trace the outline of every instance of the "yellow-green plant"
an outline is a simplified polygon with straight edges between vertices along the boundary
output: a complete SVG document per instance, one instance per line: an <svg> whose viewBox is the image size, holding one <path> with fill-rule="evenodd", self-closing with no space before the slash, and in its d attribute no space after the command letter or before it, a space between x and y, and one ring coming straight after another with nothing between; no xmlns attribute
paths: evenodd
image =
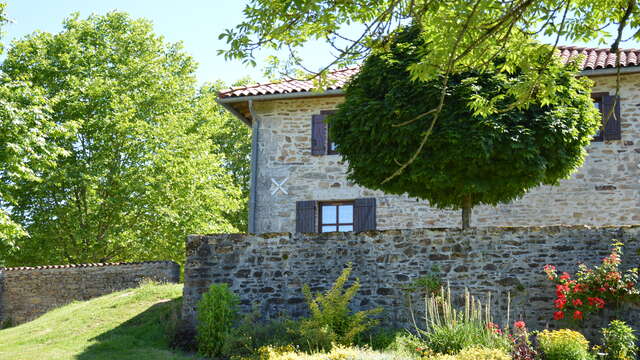
<svg viewBox="0 0 640 360"><path fill-rule="evenodd" d="M350 302L356 294L360 286L358 278L349 288L344 289L352 270L352 265L348 264L331 288L325 293L312 294L308 285L303 286L303 292L310 310L311 316L301 321L300 328L301 335L308 341L311 348L316 349L320 348L325 349L330 348L332 342L345 345L352 345L359 335L378 323L370 317L380 312L380 308L363 311L353 312L349 307Z"/></svg>
<svg viewBox="0 0 640 360"><path fill-rule="evenodd" d="M581 333L568 329L561 329L552 331L546 330L539 333L537 338L540 347L546 360L585 360L589 359L589 343Z"/></svg>
<svg viewBox="0 0 640 360"><path fill-rule="evenodd" d="M434 356L426 357L425 360L512 360L508 353L501 349L497 349L482 347L477 347L469 347L464 349L455 355L449 355L439 354Z"/></svg>
<svg viewBox="0 0 640 360"><path fill-rule="evenodd" d="M607 360L630 360L634 359L638 349L636 345L637 338L634 334L634 330L624 322L619 320L613 320L608 326L610 327L602 329L603 343Z"/></svg>
<svg viewBox="0 0 640 360"><path fill-rule="evenodd" d="M282 347L264 347L259 350L259 359L262 360L400 360L401 358L389 353L377 352L367 348L347 347L339 345L335 345L329 352L306 353L295 350L292 346Z"/></svg>

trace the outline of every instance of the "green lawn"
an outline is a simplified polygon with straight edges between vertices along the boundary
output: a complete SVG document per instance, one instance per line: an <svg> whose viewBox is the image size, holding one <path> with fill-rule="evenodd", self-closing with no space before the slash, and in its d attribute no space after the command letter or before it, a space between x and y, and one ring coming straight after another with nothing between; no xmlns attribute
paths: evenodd
<svg viewBox="0 0 640 360"><path fill-rule="evenodd" d="M31 322L12 328L0 330L0 360L38 360L77 359L81 360L96 359L133 359L137 360L156 359L193 359L193 357L171 350L168 345L169 340L167 334L176 323L182 292L182 285L172 284L167 285L145 284L139 288L122 291L84 302L76 302L54 310Z"/></svg>

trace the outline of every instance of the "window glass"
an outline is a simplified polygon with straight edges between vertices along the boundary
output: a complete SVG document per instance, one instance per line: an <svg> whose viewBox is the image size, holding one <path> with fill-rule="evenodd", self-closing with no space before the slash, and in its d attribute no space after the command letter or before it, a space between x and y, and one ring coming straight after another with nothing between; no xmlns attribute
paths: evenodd
<svg viewBox="0 0 640 360"><path fill-rule="evenodd" d="M330 232L339 231L344 232L349 231L353 231L353 202L335 202L331 203L327 203L321 204L320 232Z"/></svg>
<svg viewBox="0 0 640 360"><path fill-rule="evenodd" d="M602 97L595 97L594 99L593 97L594 105L600 112L602 112ZM601 129L598 129L594 137L596 139L600 139L600 138L602 135L602 127L599 128Z"/></svg>
<svg viewBox="0 0 640 360"><path fill-rule="evenodd" d="M322 224L336 224L337 222L337 206L333 205L323 205L322 208Z"/></svg>
<svg viewBox="0 0 640 360"><path fill-rule="evenodd" d="M339 218L339 223L353 223L353 205L349 204L347 205L340 205L338 210Z"/></svg>

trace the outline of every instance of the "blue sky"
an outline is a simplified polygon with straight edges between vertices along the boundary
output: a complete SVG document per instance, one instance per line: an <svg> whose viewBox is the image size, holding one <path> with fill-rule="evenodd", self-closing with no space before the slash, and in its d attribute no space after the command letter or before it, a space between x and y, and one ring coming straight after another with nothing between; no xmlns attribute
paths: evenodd
<svg viewBox="0 0 640 360"><path fill-rule="evenodd" d="M242 21L242 11L247 1L240 0L68 0L8 0L8 16L16 21L6 27L5 43L16 38L20 38L37 30L58 33L62 28L62 21L73 12L79 12L83 18L93 13L102 14L115 9L128 12L133 16L146 18L153 22L156 33L162 35L170 42L182 41L186 50L199 64L197 75L199 83L221 79L229 83L249 75L254 80L263 80L261 64L254 68L245 66L238 62L228 62L216 55L216 51L225 47L225 42L218 40L218 35L226 29L234 26ZM303 56L309 67L317 69L331 60L327 47L316 43L306 49ZM623 47L638 47L638 43L625 43ZM268 54L264 53L257 60L261 60ZM593 46L598 44L585 44Z"/></svg>

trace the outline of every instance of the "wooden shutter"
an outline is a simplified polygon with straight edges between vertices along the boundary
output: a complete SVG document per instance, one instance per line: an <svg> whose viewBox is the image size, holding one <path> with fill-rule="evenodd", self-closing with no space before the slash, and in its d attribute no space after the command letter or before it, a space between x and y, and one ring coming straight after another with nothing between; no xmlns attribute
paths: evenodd
<svg viewBox="0 0 640 360"><path fill-rule="evenodd" d="M309 233L316 232L316 226L317 201L296 201L296 232L301 233Z"/></svg>
<svg viewBox="0 0 640 360"><path fill-rule="evenodd" d="M376 198L361 198L354 201L354 231L357 232L372 230L376 230Z"/></svg>
<svg viewBox="0 0 640 360"><path fill-rule="evenodd" d="M326 115L320 114L322 115L312 115L312 126L311 149L311 155L322 155L326 154L327 138L327 127L325 122L324 122Z"/></svg>
<svg viewBox="0 0 640 360"><path fill-rule="evenodd" d="M604 127L603 136L603 140L621 140L620 103L620 98L616 98L615 96L611 96L607 94L602 97L602 115ZM613 108L612 116L607 117Z"/></svg>

